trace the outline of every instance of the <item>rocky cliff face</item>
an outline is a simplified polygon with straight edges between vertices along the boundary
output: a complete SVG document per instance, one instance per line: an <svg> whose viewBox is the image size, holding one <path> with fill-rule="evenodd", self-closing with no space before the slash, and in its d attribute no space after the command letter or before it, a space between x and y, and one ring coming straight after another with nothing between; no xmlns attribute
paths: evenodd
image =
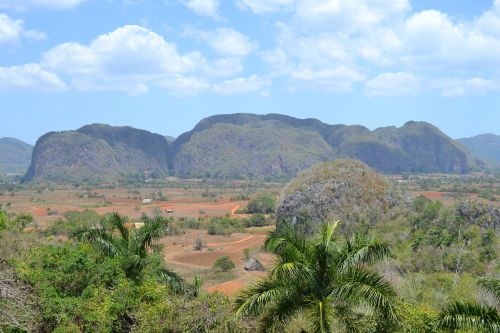
<svg viewBox="0 0 500 333"><path fill-rule="evenodd" d="M249 114L216 115L202 120L192 130L181 135L169 146L165 137L129 127L115 127L97 124L85 126L75 131L49 133L40 138L34 150L32 163L26 176L27 180L35 178L57 180L103 178L122 173L170 173L182 177L253 178L288 178L316 163L344 158L353 158L362 161L375 170L386 173L419 172L467 173L480 165L465 148L441 132L438 128L424 122L410 122L399 128L387 127L372 131L362 126L329 125L315 119L300 119L278 114L259 115Z"/></svg>
<svg viewBox="0 0 500 333"><path fill-rule="evenodd" d="M403 207L409 203L409 195L396 191L391 184L360 161L346 159L333 162L320 163L300 173L287 187L283 192L280 204L277 210L277 227L292 226L307 234L314 234L322 224L331 221L340 220L344 229L351 229L355 224L364 223L373 224L397 207Z"/></svg>
<svg viewBox="0 0 500 333"><path fill-rule="evenodd" d="M477 166L476 162L466 150L431 124L420 122L410 122L399 128L393 127L382 128L372 131L362 126L328 125L314 119L298 119L286 116L273 114L267 115L234 114L209 117L201 121L193 130L182 135L174 142L172 151L173 171L179 175L201 175L207 170L211 175L232 176L293 176L299 171L317 162L334 160L341 158L354 158L362 161L378 171L386 173L418 172L468 173Z"/></svg>
<svg viewBox="0 0 500 333"><path fill-rule="evenodd" d="M121 173L168 173L167 157L168 153L168 145L164 137L144 131L126 127L113 127L105 125L89 125L76 131L58 132L51 132L41 137L35 146L31 165L25 177L28 181L34 178L55 181L79 180L92 179L103 179L115 176Z"/></svg>

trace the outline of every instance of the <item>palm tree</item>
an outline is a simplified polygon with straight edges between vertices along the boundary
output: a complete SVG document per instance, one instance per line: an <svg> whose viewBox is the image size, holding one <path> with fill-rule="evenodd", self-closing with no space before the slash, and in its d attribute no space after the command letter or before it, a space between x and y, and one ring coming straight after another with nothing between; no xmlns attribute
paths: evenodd
<svg viewBox="0 0 500 333"><path fill-rule="evenodd" d="M73 236L80 241L92 244L97 250L106 256L120 259L121 267L128 278L136 280L140 279L142 273L147 266L152 263L149 255L155 240L160 238L165 235L168 229L168 221L160 216L154 218L150 218L145 215L140 219L144 225L139 229L135 229L129 230L126 225L125 219L117 213L113 213L107 220L98 227L82 228L75 232ZM185 287L184 282L180 276L164 266L156 271L159 279L170 286L175 292L185 292Z"/></svg>
<svg viewBox="0 0 500 333"><path fill-rule="evenodd" d="M462 329L471 329L475 331L488 332L496 333L500 332L500 314L498 309L500 308L500 280L492 278L481 278L478 283L480 287L492 295L494 306L484 304L455 302L445 307L440 314L438 323L441 328L450 331L454 331Z"/></svg>
<svg viewBox="0 0 500 333"><path fill-rule="evenodd" d="M341 242L335 238L335 231L339 222L323 225L318 237L309 239L291 230L287 230L272 234L266 242L266 248L277 256L277 261L268 276L242 292L236 299L236 312L238 316L249 315L261 315L261 331L266 332L282 331L290 320L304 314L310 324L311 332L319 333L330 332L336 327L336 332L356 332L356 319L361 316L361 306L389 322L395 321L396 317L393 301L396 293L389 283L379 274L368 269L368 265L388 256L390 252L389 247L386 243L356 235Z"/></svg>

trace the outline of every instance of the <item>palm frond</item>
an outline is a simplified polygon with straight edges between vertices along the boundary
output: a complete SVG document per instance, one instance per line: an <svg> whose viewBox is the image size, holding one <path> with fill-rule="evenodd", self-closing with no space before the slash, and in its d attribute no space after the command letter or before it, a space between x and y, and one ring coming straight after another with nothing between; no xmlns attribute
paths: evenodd
<svg viewBox="0 0 500 333"><path fill-rule="evenodd" d="M278 300L286 294L289 286L284 286L284 281L279 281L269 277L259 281L253 285L242 290L235 300L236 316L258 315L264 311L267 306L270 305Z"/></svg>
<svg viewBox="0 0 500 333"><path fill-rule="evenodd" d="M394 301L396 293L390 284L382 276L375 272L369 271L359 268L353 268L344 273L337 282L338 284L333 287L330 296L333 300L337 299L345 301L347 303L352 303L357 301L361 303L367 303L374 309L377 314L381 315L388 320L397 320L396 315Z"/></svg>
<svg viewBox="0 0 500 333"><path fill-rule="evenodd" d="M490 278L484 277L486 278L481 278L478 283L482 288L491 293L494 297L496 301L496 302L500 304L500 280L498 279Z"/></svg>
<svg viewBox="0 0 500 333"><path fill-rule="evenodd" d="M127 227L126 229L125 223L125 219L117 213L115 212L109 217L108 221L113 228L119 231L120 234L123 240L128 240L129 236L129 231Z"/></svg>
<svg viewBox="0 0 500 333"><path fill-rule="evenodd" d="M305 300L300 293L294 292L290 289L289 291L281 294L279 298L274 301L271 306L268 307L260 321L261 331L264 332L283 332L285 327L289 324L290 320L301 310L303 306L307 305Z"/></svg>
<svg viewBox="0 0 500 333"><path fill-rule="evenodd" d="M291 228L287 228L285 229L271 234L266 241L265 245L268 250L278 256L282 262L304 261L306 257L308 251L306 238L304 236L297 233Z"/></svg>
<svg viewBox="0 0 500 333"><path fill-rule="evenodd" d="M123 256L122 261L122 265L126 275L130 278L134 279L138 279L140 277L140 273L142 270L146 265L146 261L145 257L144 257L139 254L128 252L126 256Z"/></svg>
<svg viewBox="0 0 500 333"><path fill-rule="evenodd" d="M333 308L329 302L324 300L311 300L308 305L309 305L306 313L309 322L312 327L314 333L326 333L331 332L331 329L333 321Z"/></svg>
<svg viewBox="0 0 500 333"><path fill-rule="evenodd" d="M97 248L101 252L107 256L112 257L118 254L119 248L117 245L117 240L103 228L95 227L91 228L81 228L76 231L71 236L79 241L84 242L91 244Z"/></svg>
<svg viewBox="0 0 500 333"><path fill-rule="evenodd" d="M336 220L338 221L323 224L321 228L320 233L321 243L325 244L327 247L331 245L334 239L334 235L336 230L340 223L340 221Z"/></svg>
<svg viewBox="0 0 500 333"><path fill-rule="evenodd" d="M185 282L179 274L174 271L165 267L160 269L158 273L159 278L160 282L161 282L168 286L174 293L181 294L185 293L187 289ZM199 282L195 278L195 284ZM199 286L195 286L196 288Z"/></svg>
<svg viewBox="0 0 500 333"><path fill-rule="evenodd" d="M166 234L168 228L168 224L167 220L160 216L153 218L148 218L144 220L144 226L136 231L135 236L139 250L144 251L144 252L151 247L154 241L162 237Z"/></svg>
<svg viewBox="0 0 500 333"><path fill-rule="evenodd" d="M455 302L443 309L439 317L438 322L439 326L444 329L449 330L467 329L482 330L487 332L496 333L500 332L500 316L497 310L490 307L472 303L465 303Z"/></svg>
<svg viewBox="0 0 500 333"><path fill-rule="evenodd" d="M347 239L345 244L340 253L338 266L342 271L347 270L354 266L362 264L372 264L377 261L387 258L390 254L390 247L388 243L374 239L368 239L358 234L354 234L351 238Z"/></svg>

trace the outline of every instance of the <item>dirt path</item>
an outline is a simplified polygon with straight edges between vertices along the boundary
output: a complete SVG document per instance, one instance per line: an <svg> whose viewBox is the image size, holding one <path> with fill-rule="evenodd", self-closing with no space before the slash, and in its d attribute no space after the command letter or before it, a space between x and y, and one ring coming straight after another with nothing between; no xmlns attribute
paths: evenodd
<svg viewBox="0 0 500 333"><path fill-rule="evenodd" d="M194 268L210 268L219 257L224 256L229 256L236 264L243 264L243 250L246 248L259 248L264 242L266 236L262 235L251 235L240 240L232 242L222 243L209 243L208 248L212 250L199 251L187 250L182 253L173 256L169 256L166 260L175 264L177 263L185 265L190 265Z"/></svg>
<svg viewBox="0 0 500 333"><path fill-rule="evenodd" d="M260 236L262 235L255 236L254 234L243 239L237 241L225 243L210 243L206 245L209 247L216 247L232 245L239 244L246 242L252 239L257 237L260 238L264 238L267 236Z"/></svg>
<svg viewBox="0 0 500 333"><path fill-rule="evenodd" d="M235 207L231 209L231 215L236 215L236 213L240 207L240 205L239 205L235 206Z"/></svg>

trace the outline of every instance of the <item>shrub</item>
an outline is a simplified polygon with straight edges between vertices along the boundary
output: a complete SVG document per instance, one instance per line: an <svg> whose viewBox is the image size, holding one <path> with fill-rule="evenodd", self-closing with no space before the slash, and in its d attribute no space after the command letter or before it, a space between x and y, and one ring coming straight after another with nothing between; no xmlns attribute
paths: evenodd
<svg viewBox="0 0 500 333"><path fill-rule="evenodd" d="M217 272L227 272L232 270L236 267L234 263L229 256L220 256L216 261L213 266L213 269Z"/></svg>
<svg viewBox="0 0 500 333"><path fill-rule="evenodd" d="M201 238L197 238L195 241L194 246L193 244L193 249L197 251L201 251L205 246L206 248L206 244Z"/></svg>
<svg viewBox="0 0 500 333"><path fill-rule="evenodd" d="M268 194L263 194L250 201L247 209L248 213L253 214L259 213L263 214L267 214L275 212L276 200L274 197Z"/></svg>
<svg viewBox="0 0 500 333"><path fill-rule="evenodd" d="M252 217L246 220L245 223L247 227L259 227L269 225L269 224L264 214L253 214Z"/></svg>

